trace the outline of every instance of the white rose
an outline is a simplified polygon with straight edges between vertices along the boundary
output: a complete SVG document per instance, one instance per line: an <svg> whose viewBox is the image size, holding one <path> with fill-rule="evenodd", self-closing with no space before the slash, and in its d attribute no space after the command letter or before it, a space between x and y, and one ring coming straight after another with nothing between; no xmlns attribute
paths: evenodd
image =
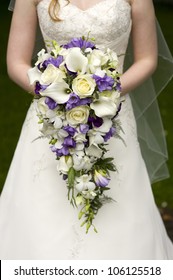
<svg viewBox="0 0 173 280"><path fill-rule="evenodd" d="M108 62L108 57L100 50L95 49L87 56L88 58L88 66L91 73L96 73L94 72L98 69L101 69L101 66L105 64L106 64L107 60Z"/></svg>
<svg viewBox="0 0 173 280"><path fill-rule="evenodd" d="M42 74L41 77L41 84L50 84L54 82L62 82L65 77L66 77L65 73L53 65L51 64L49 64Z"/></svg>
<svg viewBox="0 0 173 280"><path fill-rule="evenodd" d="M89 74L85 74L83 75L79 75L73 80L72 87L73 90L80 98L84 98L92 95L95 89L96 85L96 83L94 79Z"/></svg>
<svg viewBox="0 0 173 280"><path fill-rule="evenodd" d="M58 161L57 170L63 173L63 174L67 174L67 173L72 166L73 164L72 157L70 156L61 156L59 160Z"/></svg>
<svg viewBox="0 0 173 280"><path fill-rule="evenodd" d="M66 116L67 120L70 125L75 125L83 123L87 123L87 122L89 115L89 107L87 106L78 106L74 108L68 111L67 110Z"/></svg>

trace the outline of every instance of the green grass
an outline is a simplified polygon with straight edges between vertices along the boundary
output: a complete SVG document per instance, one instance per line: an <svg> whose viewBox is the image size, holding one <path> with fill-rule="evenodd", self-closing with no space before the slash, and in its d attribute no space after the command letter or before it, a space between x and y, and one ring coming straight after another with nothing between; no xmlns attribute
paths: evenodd
<svg viewBox="0 0 173 280"><path fill-rule="evenodd" d="M24 119L28 108L31 101L31 97L9 80L6 70L6 63L5 59L6 55L6 48L9 30L11 14L7 10L7 6L5 4L1 8L0 12L1 30L1 38L0 51L1 55L0 68L0 90L1 88L0 97L0 140L0 189L2 188L4 183L9 166L15 149L22 125ZM172 116L173 100L172 96L173 90L173 82L171 82L160 96L159 101L165 129L167 132L167 139L169 155L169 159L168 164L171 176L169 179L160 182L154 185L153 189L157 204L160 206L162 202L166 201L169 207L173 209L173 149ZM156 14L161 26L169 46L172 51L173 49L173 41L172 18L173 6L157 5L156 8Z"/></svg>

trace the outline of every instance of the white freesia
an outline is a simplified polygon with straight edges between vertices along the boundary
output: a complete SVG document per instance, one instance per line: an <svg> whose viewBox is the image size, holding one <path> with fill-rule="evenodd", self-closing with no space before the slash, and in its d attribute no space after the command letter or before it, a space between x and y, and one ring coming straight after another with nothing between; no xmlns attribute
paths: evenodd
<svg viewBox="0 0 173 280"><path fill-rule="evenodd" d="M98 195L92 190L87 190L85 191L86 190L82 191L82 195L87 199L93 199Z"/></svg>
<svg viewBox="0 0 173 280"><path fill-rule="evenodd" d="M96 82L95 81L90 74L83 74L79 75L73 80L72 85L73 92L77 94L80 98L84 98L92 95L94 91L96 86Z"/></svg>
<svg viewBox="0 0 173 280"><path fill-rule="evenodd" d="M91 180L91 175L85 174L79 177L76 177L76 182L75 187L78 192L81 192L87 190L93 191L96 187L96 186L93 182L89 181Z"/></svg>
<svg viewBox="0 0 173 280"><path fill-rule="evenodd" d="M81 49L77 47L69 49L69 51L65 59L65 63L69 71L74 72L76 72L84 74L86 72L88 61L87 57L83 55Z"/></svg>
<svg viewBox="0 0 173 280"><path fill-rule="evenodd" d="M42 128L40 130L44 136L49 137L50 136L54 137L54 134L56 134L56 131L52 125L46 122L45 121L42 125Z"/></svg>
<svg viewBox="0 0 173 280"><path fill-rule="evenodd" d="M75 143L80 143L81 142L82 143L88 140L86 140L86 135L82 133L77 133L76 135L75 133L74 140L77 142Z"/></svg>
<svg viewBox="0 0 173 280"><path fill-rule="evenodd" d="M58 136L61 138L64 138L68 136L68 131L67 133L64 129L60 129L58 132Z"/></svg>
<svg viewBox="0 0 173 280"><path fill-rule="evenodd" d="M73 167L76 171L83 170L81 169L86 170L90 170L93 164L91 161L90 157L81 154L81 155L77 153L76 153L72 155L74 165L73 166Z"/></svg>
<svg viewBox="0 0 173 280"><path fill-rule="evenodd" d="M49 109L45 102L46 98L47 97L43 97L39 99L38 98L37 105L38 114L40 114L40 113L45 116L47 112Z"/></svg>
<svg viewBox="0 0 173 280"><path fill-rule="evenodd" d="M109 60L109 66L113 68L117 68L119 63L118 57L116 53L115 52L108 48L107 48L106 52Z"/></svg>
<svg viewBox="0 0 173 280"><path fill-rule="evenodd" d="M75 154L72 155L73 161L73 168L77 171L82 170L84 166L83 157L84 156L80 156L75 153Z"/></svg>
<svg viewBox="0 0 173 280"><path fill-rule="evenodd" d="M70 156L61 156L58 162L57 166L57 170L64 174L68 174L67 173L72 166L73 164L72 157Z"/></svg>
<svg viewBox="0 0 173 280"><path fill-rule="evenodd" d="M51 98L56 102L60 104L63 104L68 101L69 97L69 95L71 91L68 84L64 81L56 83L56 82L53 83L43 91L39 93L43 96L46 96Z"/></svg>
<svg viewBox="0 0 173 280"><path fill-rule="evenodd" d="M46 85L56 82L63 82L63 80L66 76L65 73L53 65L51 64L49 64L42 74L40 80L41 84L45 84Z"/></svg>
<svg viewBox="0 0 173 280"><path fill-rule="evenodd" d="M89 137L89 144L91 145L95 143L97 144L101 144L104 143L104 139L99 132L95 131L90 132L92 133L88 133Z"/></svg>
<svg viewBox="0 0 173 280"><path fill-rule="evenodd" d="M48 53L47 54L45 49L43 49L36 55L38 56L37 63L36 61L35 66L39 65L40 64L52 56Z"/></svg>
<svg viewBox="0 0 173 280"><path fill-rule="evenodd" d="M105 76L106 72L105 70L97 69L95 73L95 75L96 75L103 78Z"/></svg>
<svg viewBox="0 0 173 280"><path fill-rule="evenodd" d="M54 120L54 124L53 125L55 129L60 129L61 128L63 123L61 119L61 118L56 116Z"/></svg>

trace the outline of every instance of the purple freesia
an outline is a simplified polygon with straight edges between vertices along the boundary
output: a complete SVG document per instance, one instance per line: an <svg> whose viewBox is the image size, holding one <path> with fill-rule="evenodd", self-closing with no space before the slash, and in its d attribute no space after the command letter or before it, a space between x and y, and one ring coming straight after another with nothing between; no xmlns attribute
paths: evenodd
<svg viewBox="0 0 173 280"><path fill-rule="evenodd" d="M89 125L92 127L92 126L99 127L103 124L103 119L99 117L95 116L97 117L89 117L88 120Z"/></svg>
<svg viewBox="0 0 173 280"><path fill-rule="evenodd" d="M69 155L70 154L69 151L68 147L65 147L65 146L59 149L54 146L52 146L50 147L52 152L56 153L56 156L59 157L63 156L64 155Z"/></svg>
<svg viewBox="0 0 173 280"><path fill-rule="evenodd" d="M45 69L46 69L49 64L51 64L58 68L59 66L63 61L63 56L59 56L55 58L53 57L51 57L46 60L42 63L42 68Z"/></svg>
<svg viewBox="0 0 173 280"><path fill-rule="evenodd" d="M62 129L65 130L70 136L74 136L74 135L77 131L77 130L69 125L66 126Z"/></svg>
<svg viewBox="0 0 173 280"><path fill-rule="evenodd" d="M80 125L79 129L81 133L86 134L89 130L89 125L87 124L80 124Z"/></svg>
<svg viewBox="0 0 173 280"><path fill-rule="evenodd" d="M40 93L40 90L42 92L43 91L49 86L47 85L42 85L37 81L35 85L35 90L34 90L37 95L41 94Z"/></svg>
<svg viewBox="0 0 173 280"><path fill-rule="evenodd" d="M114 127L111 127L109 131L103 136L105 142L106 142L115 134L116 130Z"/></svg>
<svg viewBox="0 0 173 280"><path fill-rule="evenodd" d="M49 108L50 110L54 110L58 105L52 98L48 97L46 97L45 102L45 103Z"/></svg>
<svg viewBox="0 0 173 280"><path fill-rule="evenodd" d="M74 93L71 93L69 99L66 104L66 110L70 110L75 107L78 106L85 105L91 103L92 99L91 101L91 98L84 98L80 99L80 97Z"/></svg>
<svg viewBox="0 0 173 280"><path fill-rule="evenodd" d="M68 147L63 147L60 149L56 149L56 154L59 158L60 157L64 155L69 155L70 153Z"/></svg>
<svg viewBox="0 0 173 280"><path fill-rule="evenodd" d="M94 74L92 77L93 77L93 78L96 82L98 88L100 92L104 91L105 90L112 90L112 88L114 84L114 79L105 74L104 77L100 77L100 76Z"/></svg>
<svg viewBox="0 0 173 280"><path fill-rule="evenodd" d="M80 99L79 96L74 93L71 93L69 99L66 104L66 109L69 110L70 110L75 107L78 106L78 103Z"/></svg>
<svg viewBox="0 0 173 280"><path fill-rule="evenodd" d="M119 82L117 82L116 86L116 90L120 92L122 91L121 83Z"/></svg>
<svg viewBox="0 0 173 280"><path fill-rule="evenodd" d="M88 98L83 98L79 100L78 105L78 106L90 104L92 101L92 99L87 97Z"/></svg>
<svg viewBox="0 0 173 280"><path fill-rule="evenodd" d="M66 136L68 137L64 138L63 147L74 148L76 147L76 143L72 137L70 136Z"/></svg>
<svg viewBox="0 0 173 280"><path fill-rule="evenodd" d="M110 178L109 179L105 171L99 170L100 171L95 170L94 175L94 180L97 186L101 187L105 187L109 184Z"/></svg>
<svg viewBox="0 0 173 280"><path fill-rule="evenodd" d="M75 47L80 47L78 48L84 49L88 48L95 49L95 44L91 42L85 40L81 38L73 38L70 42L62 46L67 49Z"/></svg>

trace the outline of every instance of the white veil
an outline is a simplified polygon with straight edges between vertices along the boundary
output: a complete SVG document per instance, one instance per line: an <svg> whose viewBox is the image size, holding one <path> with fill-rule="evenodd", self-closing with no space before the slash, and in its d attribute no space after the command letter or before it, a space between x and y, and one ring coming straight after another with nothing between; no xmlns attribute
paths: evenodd
<svg viewBox="0 0 173 280"><path fill-rule="evenodd" d="M169 174L166 162L168 158L167 148L166 141L159 108L157 101L157 97L171 79L173 76L173 59L165 40L159 25L156 21L157 28L158 46L158 66L155 72L152 77L151 77L139 87L130 94L136 119L138 132L138 139L140 143L141 151L147 167L151 182L155 182L169 177ZM125 70L133 63L133 52L131 44L130 40L125 60ZM39 28L38 28L35 51L35 55L39 51L44 44ZM15 0L10 0L9 11L14 9Z"/></svg>

